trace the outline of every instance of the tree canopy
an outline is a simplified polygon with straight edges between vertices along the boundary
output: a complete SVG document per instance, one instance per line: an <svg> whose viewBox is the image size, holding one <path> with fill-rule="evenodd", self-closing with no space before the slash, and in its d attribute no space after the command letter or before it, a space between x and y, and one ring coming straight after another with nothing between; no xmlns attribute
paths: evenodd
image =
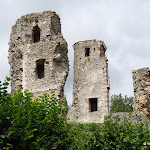
<svg viewBox="0 0 150 150"><path fill-rule="evenodd" d="M133 110L133 97L128 97L126 94L123 98L122 94L116 95L115 94L111 96L111 100L110 104L111 102L110 108L110 112L114 113L117 112L132 112Z"/></svg>

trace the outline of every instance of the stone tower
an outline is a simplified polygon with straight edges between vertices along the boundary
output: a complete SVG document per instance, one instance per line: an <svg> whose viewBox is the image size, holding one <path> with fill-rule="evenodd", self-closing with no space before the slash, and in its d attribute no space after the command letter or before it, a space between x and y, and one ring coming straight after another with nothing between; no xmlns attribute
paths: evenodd
<svg viewBox="0 0 150 150"><path fill-rule="evenodd" d="M33 92L35 97L44 93L48 93L55 90L57 96L62 98L64 93L64 86L69 69L67 52L68 54L67 43L63 37L61 33L61 28L60 19L58 15L54 12L50 11L45 11L41 13L36 13L28 14L24 16L17 20L15 25L12 28L9 45L9 62L10 66L11 88L12 92L18 88L22 88L23 91L27 89L32 92Z"/></svg>
<svg viewBox="0 0 150 150"><path fill-rule="evenodd" d="M134 99L135 97L134 104L134 110L136 113L144 115L149 121L150 119L150 70L147 66L147 68L143 68L135 70L132 71L133 75L133 79L134 95Z"/></svg>
<svg viewBox="0 0 150 150"><path fill-rule="evenodd" d="M73 103L71 107L69 109L68 117L71 121L86 122L92 122L96 123L103 122L104 120L104 115L107 115L109 111L109 92L108 71L108 66L107 61L108 61L105 55L106 47L103 41L89 40L87 41L82 41L78 42L73 45L74 49L74 72L73 93Z"/></svg>

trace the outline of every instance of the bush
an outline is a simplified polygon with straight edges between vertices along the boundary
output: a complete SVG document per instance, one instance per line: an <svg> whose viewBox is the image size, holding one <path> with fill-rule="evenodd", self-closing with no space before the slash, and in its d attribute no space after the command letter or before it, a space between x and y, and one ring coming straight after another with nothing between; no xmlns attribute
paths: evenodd
<svg viewBox="0 0 150 150"><path fill-rule="evenodd" d="M127 119L121 122L119 116L114 119L110 117L105 120L103 124L97 123L88 123L84 124L73 122L67 123L65 106L67 105L64 98L63 102L56 98L54 92L51 93L51 96L45 94L34 100L33 99L33 94L28 91L22 93L20 89L11 94L7 92L9 78L5 79L4 83L0 82L0 149L5 150L51 150L49 149L65 150L120 150L146 150L150 148L150 145L145 145L146 143L150 144L150 130L143 124L140 121L135 124L132 124L129 119Z"/></svg>
<svg viewBox="0 0 150 150"><path fill-rule="evenodd" d="M64 149L65 145L65 140L67 132L65 111L64 111L60 100L55 98L54 92L51 93L51 96L45 94L34 100L33 99L33 94L27 91L22 93L20 88L12 94L9 94L7 91L8 81L11 79L6 78L5 82L0 84L0 141L0 148L3 149L26 150L31 150L38 149L42 150L49 149ZM63 100L64 105L66 105L66 99Z"/></svg>
<svg viewBox="0 0 150 150"><path fill-rule="evenodd" d="M146 150L150 148L150 145L144 145L144 143L150 143L150 132L147 127L143 124L139 122L135 124L132 124L129 119L120 122L120 118L117 116L114 120L110 118L106 119L103 124L93 123L86 124L74 123L70 123L70 129L68 133L68 135L70 142L70 146L68 146L68 150L118 150Z"/></svg>

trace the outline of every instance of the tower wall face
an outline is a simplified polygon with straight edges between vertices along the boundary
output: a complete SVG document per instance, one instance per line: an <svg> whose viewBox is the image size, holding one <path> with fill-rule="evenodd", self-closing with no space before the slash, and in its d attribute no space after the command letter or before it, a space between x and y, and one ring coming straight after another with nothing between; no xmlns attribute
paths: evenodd
<svg viewBox="0 0 150 150"><path fill-rule="evenodd" d="M61 33L61 28L60 19L56 13L51 11L47 11L40 13L34 13L24 16L17 20L15 25L12 28L9 45L9 61L10 67L11 87L12 93L16 88L21 88L24 90L28 89L29 91L33 92L35 96L40 95L44 93L48 93L54 90L56 91L56 93L60 98L63 97L64 90L64 86L69 69L67 52L68 54L67 44L63 37Z"/></svg>
<svg viewBox="0 0 150 150"><path fill-rule="evenodd" d="M71 120L82 122L103 122L104 120L104 115L108 114L109 108L109 93L108 72L108 68L107 59L105 56L106 47L104 43L105 42L93 40L88 40L90 41L84 41L75 43L73 47L74 47L74 72L73 93L73 103L69 110L68 117Z"/></svg>
<svg viewBox="0 0 150 150"><path fill-rule="evenodd" d="M134 110L136 113L143 114L146 118L150 120L150 70L147 66L147 68L143 68L136 70L135 70L131 73L133 73L133 80L134 94L135 98L134 103Z"/></svg>

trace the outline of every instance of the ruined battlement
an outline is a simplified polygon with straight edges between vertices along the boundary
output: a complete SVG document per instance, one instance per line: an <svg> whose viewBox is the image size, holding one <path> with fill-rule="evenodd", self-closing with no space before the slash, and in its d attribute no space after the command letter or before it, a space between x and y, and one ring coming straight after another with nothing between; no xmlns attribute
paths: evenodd
<svg viewBox="0 0 150 150"><path fill-rule="evenodd" d="M49 17L53 16L51 15L56 15L56 12L54 11L44 11L42 12L32 13L25 15L18 19L17 19L16 23L19 22L23 21L27 21L28 19L31 20L31 18L35 18L36 19L43 16L43 15L47 16L46 15Z"/></svg>
<svg viewBox="0 0 150 150"><path fill-rule="evenodd" d="M38 42L45 42L49 40L47 39L54 40L60 40L57 38L63 38L61 34L61 25L59 16L54 12L49 11L45 11L41 13L34 13L23 16L19 19L17 20L15 25L12 27L12 31L10 37L11 41L9 42L9 46L12 47L17 45L20 40L23 44L29 44L34 43L33 40L33 36L32 31L34 26L35 28L36 24L40 30L40 41Z"/></svg>
<svg viewBox="0 0 150 150"><path fill-rule="evenodd" d="M99 44L104 46L105 50L107 50L107 48L104 42L105 41L98 40L100 41L96 41L96 39L91 40L81 41L76 42L73 46L75 49L75 46L79 45L83 46L81 45L85 46L85 44L88 48L88 44L90 48L90 45L94 45L92 44L97 43L97 46L99 46Z"/></svg>

